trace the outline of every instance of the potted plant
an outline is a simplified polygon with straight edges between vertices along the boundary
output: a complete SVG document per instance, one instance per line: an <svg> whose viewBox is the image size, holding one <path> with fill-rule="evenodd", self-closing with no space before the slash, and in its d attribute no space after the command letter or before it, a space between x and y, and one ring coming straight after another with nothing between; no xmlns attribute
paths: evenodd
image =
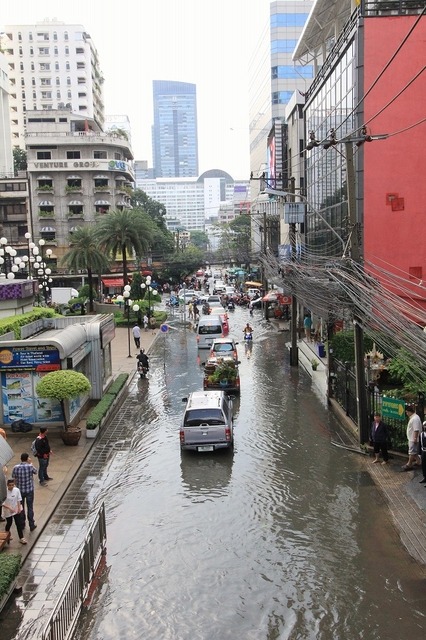
<svg viewBox="0 0 426 640"><path fill-rule="evenodd" d="M237 371L234 362L230 361L219 361L214 372L211 376L211 380L214 384L218 384L224 386L229 384L235 382L237 375Z"/></svg>
<svg viewBox="0 0 426 640"><path fill-rule="evenodd" d="M65 408L65 400L70 400L88 392L91 388L90 382L84 374L71 370L58 370L46 374L38 383L36 387L36 394L41 398L49 398L59 401L63 412L64 426L62 433L62 437L64 444L73 445L77 445L81 435L81 429L67 424Z"/></svg>
<svg viewBox="0 0 426 640"><path fill-rule="evenodd" d="M311 361L312 370L315 371L317 370L319 363L320 362L316 359L314 357Z"/></svg>

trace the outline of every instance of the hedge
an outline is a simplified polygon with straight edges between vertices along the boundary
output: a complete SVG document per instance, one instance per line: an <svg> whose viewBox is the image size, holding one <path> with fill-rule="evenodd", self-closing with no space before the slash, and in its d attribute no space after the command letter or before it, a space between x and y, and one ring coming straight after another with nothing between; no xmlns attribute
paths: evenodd
<svg viewBox="0 0 426 640"><path fill-rule="evenodd" d="M112 383L107 390L108 395L109 394L113 394L118 395L118 394L124 386L130 374L126 373L122 373L117 376L117 377Z"/></svg>
<svg viewBox="0 0 426 640"><path fill-rule="evenodd" d="M3 335L11 331L13 331L17 340L21 339L21 327L42 318L47 318L58 317L58 314L52 309L44 307L38 307L28 312L18 315L5 317L0 319L0 335Z"/></svg>
<svg viewBox="0 0 426 640"><path fill-rule="evenodd" d="M91 412L87 420L86 425L86 429L94 429L99 426L102 420L109 411L117 396L112 394L106 393L96 406Z"/></svg>
<svg viewBox="0 0 426 640"><path fill-rule="evenodd" d="M21 555L19 554L2 553L0 556L0 600L7 594L14 580L18 574L21 566Z"/></svg>

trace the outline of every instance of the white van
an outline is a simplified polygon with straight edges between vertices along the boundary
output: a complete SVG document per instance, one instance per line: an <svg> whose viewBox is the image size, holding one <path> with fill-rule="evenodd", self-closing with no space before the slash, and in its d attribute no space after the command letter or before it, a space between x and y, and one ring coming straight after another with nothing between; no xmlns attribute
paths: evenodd
<svg viewBox="0 0 426 640"><path fill-rule="evenodd" d="M220 338L224 337L223 323L219 315L209 315L200 317L197 328L197 344L199 349L209 349L212 345L214 339Z"/></svg>

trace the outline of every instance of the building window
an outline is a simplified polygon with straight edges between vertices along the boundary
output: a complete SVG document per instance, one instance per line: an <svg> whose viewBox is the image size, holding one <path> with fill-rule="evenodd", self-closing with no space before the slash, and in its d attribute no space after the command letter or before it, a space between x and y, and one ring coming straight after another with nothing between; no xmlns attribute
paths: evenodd
<svg viewBox="0 0 426 640"><path fill-rule="evenodd" d="M64 40L67 41L69 40L69 36L67 31L65 31L64 34Z"/></svg>
<svg viewBox="0 0 426 640"><path fill-rule="evenodd" d="M34 62L31 62L31 71L33 72L35 71L35 67Z"/></svg>
<svg viewBox="0 0 426 640"><path fill-rule="evenodd" d="M59 90L56 92L56 96L57 100L61 100L61 92Z"/></svg>
<svg viewBox="0 0 426 640"><path fill-rule="evenodd" d="M23 62L20 62L20 71L23 72L24 70L24 66Z"/></svg>
<svg viewBox="0 0 426 640"><path fill-rule="evenodd" d="M273 92L271 97L272 103L273 104L287 104L290 100L293 93L292 91L281 91L279 92Z"/></svg>
<svg viewBox="0 0 426 640"><path fill-rule="evenodd" d="M35 86L36 84L35 78L32 78L32 86ZM25 82L24 78L21 78L21 84L23 84L24 86Z"/></svg>
<svg viewBox="0 0 426 640"><path fill-rule="evenodd" d="M67 45L65 48L65 55L69 55L69 48Z"/></svg>
<svg viewBox="0 0 426 640"><path fill-rule="evenodd" d="M59 62L55 62L55 71L59 71L60 67L59 64Z"/></svg>
<svg viewBox="0 0 426 640"><path fill-rule="evenodd" d="M39 55L44 56L44 55L48 56L49 54L49 48L47 47L39 47L38 51L39 53Z"/></svg>
<svg viewBox="0 0 426 640"><path fill-rule="evenodd" d="M74 151L67 151L66 155L67 159L80 159L81 157L81 152L76 150L72 150ZM81 179L80 181L80 187L81 185Z"/></svg>
<svg viewBox="0 0 426 640"><path fill-rule="evenodd" d="M271 29L282 27L303 27L305 24L309 14L301 13L285 13L281 14L275 14L270 17L270 23Z"/></svg>
<svg viewBox="0 0 426 640"><path fill-rule="evenodd" d="M58 48L56 45L54 48L54 55L57 56L58 54Z"/></svg>
<svg viewBox="0 0 426 640"><path fill-rule="evenodd" d="M278 53L292 53L296 47L297 41L296 39L280 39L276 40L272 40L271 45L271 54Z"/></svg>
<svg viewBox="0 0 426 640"><path fill-rule="evenodd" d="M57 32L53 32L53 40L56 41L58 40Z"/></svg>
<svg viewBox="0 0 426 640"><path fill-rule="evenodd" d="M60 86L60 79L58 76L56 79L56 85L59 86Z"/></svg>
<svg viewBox="0 0 426 640"><path fill-rule="evenodd" d="M94 178L94 187L99 189L104 188L108 189L109 184L109 180L106 178Z"/></svg>
<svg viewBox="0 0 426 640"><path fill-rule="evenodd" d="M23 50L21 46L19 48L19 55L22 56L23 54Z"/></svg>
<svg viewBox="0 0 426 640"><path fill-rule="evenodd" d="M71 78L69 77L67 77L67 85L71 85Z"/></svg>
<svg viewBox="0 0 426 640"><path fill-rule="evenodd" d="M30 47L30 55L34 55L34 52L33 47Z"/></svg>
<svg viewBox="0 0 426 640"><path fill-rule="evenodd" d="M67 93L68 99L71 99L72 97L72 92L69 90Z"/></svg>
<svg viewBox="0 0 426 640"><path fill-rule="evenodd" d="M51 158L51 151L37 151L37 159L40 160L50 160Z"/></svg>
<svg viewBox="0 0 426 640"><path fill-rule="evenodd" d="M29 32L29 40L31 41L33 40L33 36L32 32Z"/></svg>
<svg viewBox="0 0 426 640"><path fill-rule="evenodd" d="M93 153L94 160L95 159L107 159L107 152L105 151L101 151L95 150Z"/></svg>
<svg viewBox="0 0 426 640"><path fill-rule="evenodd" d="M70 64L67 60L66 65L66 71L70 71Z"/></svg>
<svg viewBox="0 0 426 640"><path fill-rule="evenodd" d="M21 32L18 32L18 40L21 41L22 41L22 36Z"/></svg>
<svg viewBox="0 0 426 640"><path fill-rule="evenodd" d="M37 95L36 91L33 91L33 96L32 94L33 100L35 100L37 99Z"/></svg>
<svg viewBox="0 0 426 640"><path fill-rule="evenodd" d="M296 79L298 78L309 79L313 78L313 66L308 66L285 65L281 66L276 66L271 68L271 79Z"/></svg>

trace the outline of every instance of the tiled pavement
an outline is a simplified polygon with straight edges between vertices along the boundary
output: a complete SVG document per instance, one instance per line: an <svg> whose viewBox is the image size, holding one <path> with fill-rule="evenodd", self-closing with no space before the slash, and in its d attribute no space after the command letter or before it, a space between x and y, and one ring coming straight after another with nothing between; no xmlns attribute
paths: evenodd
<svg viewBox="0 0 426 640"><path fill-rule="evenodd" d="M36 637L61 588L65 582L88 527L88 521L98 505L99 499L105 487L115 475L115 468L121 466L120 456L117 452L130 436L127 425L131 423L132 415L125 409L114 417L112 428L94 440L86 440L82 420L83 434L78 447L66 447L62 442L59 435L52 432L49 436L54 453L48 470L53 479L46 487L36 487L35 506L37 529L32 533L27 532L28 545L23 548L15 538L8 550L21 553L25 562L19 577L19 584L23 589L17 603L22 613L19 630L32 629L28 637ZM402 473L400 469L402 461L394 458L388 466L371 464L371 458L366 456L363 463L385 497L402 541L411 555L426 567L426 488L419 483L421 476L419 471ZM131 341L131 358L128 357L128 329L117 329L112 345L113 366L115 374L135 371L135 357L138 352ZM9 464L9 468L19 461L20 452L27 450L34 436L26 434L12 434L7 439L16 455ZM158 332L142 332L142 346L148 351ZM111 456L111 441L115 443L115 455Z"/></svg>

